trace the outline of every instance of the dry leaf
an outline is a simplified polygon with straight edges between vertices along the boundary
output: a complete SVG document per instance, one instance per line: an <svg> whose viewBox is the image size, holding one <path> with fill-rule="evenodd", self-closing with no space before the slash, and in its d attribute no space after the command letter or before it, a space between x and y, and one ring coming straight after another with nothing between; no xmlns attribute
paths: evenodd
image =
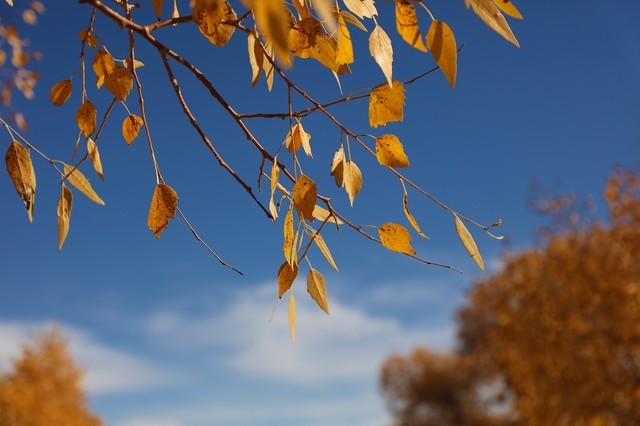
<svg viewBox="0 0 640 426"><path fill-rule="evenodd" d="M291 128L286 137L284 143L285 146L288 151L294 152L299 150L301 146L304 150L307 156L312 157L312 154L310 144L311 135L306 132L303 127L299 122Z"/></svg>
<svg viewBox="0 0 640 426"><path fill-rule="evenodd" d="M293 220L292 209L289 209L285 217L283 225L283 250L284 256L288 264L292 266L292 267L296 265L297 261L296 244L295 245L294 225Z"/></svg>
<svg viewBox="0 0 640 426"><path fill-rule="evenodd" d="M289 263L285 262L280 266L277 276L278 288L278 297L281 298L290 288L294 281L297 276L298 270L297 264L292 267Z"/></svg>
<svg viewBox="0 0 640 426"><path fill-rule="evenodd" d="M127 69L120 65L115 65L112 73L105 75L104 84L107 90L113 94L117 99L124 102L126 98L133 86L133 78Z"/></svg>
<svg viewBox="0 0 640 426"><path fill-rule="evenodd" d="M288 33L288 49L295 55L302 58L309 58L314 56L313 51L313 46L315 45L317 37L323 35L324 31L321 23L316 19L312 17L308 17L301 20L291 27Z"/></svg>
<svg viewBox="0 0 640 426"><path fill-rule="evenodd" d="M371 93L369 101L369 121L371 126L375 128L381 125L385 126L389 122L403 121L403 109L405 101L405 90L403 84L398 81L394 81L393 87L385 83L374 88Z"/></svg>
<svg viewBox="0 0 640 426"><path fill-rule="evenodd" d="M430 239L427 235L423 233L417 222L409 210L408 201L408 195L405 188L403 199L403 207L404 213L407 219L416 232L422 237L426 239Z"/></svg>
<svg viewBox="0 0 640 426"><path fill-rule="evenodd" d="M507 40L516 46L520 47L516 38L502 14L492 0L466 0L468 8L470 5L473 10L480 18L488 26Z"/></svg>
<svg viewBox="0 0 640 426"><path fill-rule="evenodd" d="M29 220L33 222L33 212L35 200L36 180L34 170L29 152L17 141L13 140L5 155L6 169L11 179L18 194L26 207Z"/></svg>
<svg viewBox="0 0 640 426"><path fill-rule="evenodd" d="M344 164L344 185L347 193L349 197L351 206L353 207L354 198L357 196L361 189L363 180L362 174L360 170L356 164L352 161L346 161Z"/></svg>
<svg viewBox="0 0 640 426"><path fill-rule="evenodd" d="M75 169L71 166L67 164L63 163L63 168L67 181L91 200L100 205L105 205L104 201L101 199L92 187L89 181L77 168Z"/></svg>
<svg viewBox="0 0 640 426"><path fill-rule="evenodd" d="M253 2L253 14L257 25L261 33L270 41L277 56L282 63L287 67L291 64L290 54L288 48L288 34L290 26L289 13L283 0L261 0Z"/></svg>
<svg viewBox="0 0 640 426"><path fill-rule="evenodd" d="M251 81L253 86L255 86L259 80L260 72L263 67L264 55L261 45L254 32L248 34L247 42L248 46L248 55L252 73L252 77Z"/></svg>
<svg viewBox="0 0 640 426"><path fill-rule="evenodd" d="M52 103L56 106L60 106L67 102L72 92L72 84L70 79L64 80L57 83L51 88L50 95L50 99Z"/></svg>
<svg viewBox="0 0 640 426"><path fill-rule="evenodd" d="M329 223L333 223L342 226L343 222L335 217L336 216L331 215L329 211L320 206L316 204L314 208L313 215L314 218L319 220L323 222L326 221Z"/></svg>
<svg viewBox="0 0 640 426"><path fill-rule="evenodd" d="M453 32L447 24L441 21L436 20L432 22L426 37L428 47L432 55L447 79L451 87L455 86L457 70L457 48L455 38Z"/></svg>
<svg viewBox="0 0 640 426"><path fill-rule="evenodd" d="M268 39L264 45L264 49L263 53L267 56L263 59L263 69L268 90L271 91L273 86L274 76L274 67L272 62L274 57L274 52L272 43ZM258 40L259 46L260 48L260 43ZM271 60L270 62L269 57Z"/></svg>
<svg viewBox="0 0 640 426"><path fill-rule="evenodd" d="M334 176L335 182L338 187L342 187L344 184L344 173L343 175L344 169L345 159L343 147L340 147L335 153L332 162L330 175Z"/></svg>
<svg viewBox="0 0 640 426"><path fill-rule="evenodd" d="M407 229L401 225L389 222L382 225L378 228L380 239L384 247L392 251L399 252L412 255L416 253L416 252L410 244L412 239Z"/></svg>
<svg viewBox="0 0 640 426"><path fill-rule="evenodd" d="M295 183L293 189L293 203L297 210L301 218L313 221L313 213L316 202L317 190L316 183L305 175L301 175Z"/></svg>
<svg viewBox="0 0 640 426"><path fill-rule="evenodd" d="M81 132L88 138L93 132L95 130L97 113L96 109L93 103L86 99L79 108L76 114L76 122Z"/></svg>
<svg viewBox="0 0 640 426"><path fill-rule="evenodd" d="M523 17L513 3L509 0L494 0L494 2L498 8L502 10L507 15L516 19L523 19Z"/></svg>
<svg viewBox="0 0 640 426"><path fill-rule="evenodd" d="M387 134L376 138L376 155L379 162L382 165L394 168L401 168L409 166L409 161L403 149L403 145L395 135Z"/></svg>
<svg viewBox="0 0 640 426"><path fill-rule="evenodd" d="M231 5L227 2L221 2L215 1L212 7L207 6L195 8L193 14L194 20L202 34L205 35L210 42L215 45L221 47L227 44L235 31L235 27L222 22L223 21L233 21L237 20L237 16ZM201 4L213 3L211 2L198 2Z"/></svg>
<svg viewBox="0 0 640 426"><path fill-rule="evenodd" d="M103 50L99 50L95 54L92 65L94 72L97 77L97 88L100 88L102 86L107 75L111 74L114 70L116 65L114 59L110 54Z"/></svg>
<svg viewBox="0 0 640 426"><path fill-rule="evenodd" d="M88 30L81 30L78 34L80 40L86 42L89 46L91 48L95 48L96 46L95 38L93 34L94 33L90 33L86 31Z"/></svg>
<svg viewBox="0 0 640 426"><path fill-rule="evenodd" d="M369 38L369 49L370 53L382 70L390 86L392 85L392 73L393 51L391 41L385 31L378 25L376 25Z"/></svg>
<svg viewBox="0 0 640 426"><path fill-rule="evenodd" d="M289 323L291 338L292 342L295 342L296 324L296 306L295 299L292 292L290 295L288 309L288 315Z"/></svg>
<svg viewBox="0 0 640 426"><path fill-rule="evenodd" d="M321 273L314 269L310 269L309 273L307 277L307 290L312 298L325 313L329 314L328 301L326 291L326 286L324 278Z"/></svg>
<svg viewBox="0 0 640 426"><path fill-rule="evenodd" d="M163 0L152 0L153 5L157 19L160 20L162 16L162 12Z"/></svg>
<svg viewBox="0 0 640 426"><path fill-rule="evenodd" d="M418 24L418 19L415 7L412 3L402 0L398 0L396 3L395 14L397 31L406 42L413 47L421 51L426 52L427 50L422 39Z"/></svg>
<svg viewBox="0 0 640 426"><path fill-rule="evenodd" d="M131 68L131 63L130 58L126 58L121 62L123 62L123 66L128 70L132 69ZM133 62L134 68L135 69L145 66L143 65L145 64L135 58Z"/></svg>
<svg viewBox="0 0 640 426"><path fill-rule="evenodd" d="M164 229L168 226L168 221L174 217L177 209L178 201L178 195L171 187L165 184L158 184L155 188L149 211L147 224L154 234L156 238L159 238Z"/></svg>
<svg viewBox="0 0 640 426"><path fill-rule="evenodd" d="M275 222L278 216L278 211L276 207L274 198L275 196L275 191L277 187L280 173L280 169L277 163L277 157L275 157L272 166L270 176L270 193L269 210L272 217Z"/></svg>
<svg viewBox="0 0 640 426"><path fill-rule="evenodd" d="M344 3L349 10L361 19L365 18L372 18L378 14L373 0L344 0Z"/></svg>
<svg viewBox="0 0 640 426"><path fill-rule="evenodd" d="M72 202L73 198L71 190L62 183L62 187L59 202L57 207L58 225L58 248L61 249L68 234L72 207Z"/></svg>
<svg viewBox="0 0 640 426"><path fill-rule="evenodd" d="M316 232L313 237L314 242L321 252L327 261L334 270L338 271L338 268L334 260L326 243L321 235Z"/></svg>
<svg viewBox="0 0 640 426"><path fill-rule="evenodd" d="M122 133L125 140L127 144L131 144L139 135L140 128L143 124L142 118L134 114L132 114L124 119L122 126Z"/></svg>
<svg viewBox="0 0 640 426"><path fill-rule="evenodd" d="M88 138L87 143L87 151L92 163L94 169L98 175L101 180L104 180L104 176L99 151L97 146L95 142L90 138Z"/></svg>
<svg viewBox="0 0 640 426"><path fill-rule="evenodd" d="M350 33L346 24L345 19L342 13L338 13L338 36L336 54L336 64L349 64L354 62L354 55L352 42Z"/></svg>
<svg viewBox="0 0 640 426"><path fill-rule="evenodd" d="M457 233L465 248L468 252L472 258L480 268L480 269L484 271L484 263L476 244L472 236L460 218L454 213L455 223L455 228Z"/></svg>

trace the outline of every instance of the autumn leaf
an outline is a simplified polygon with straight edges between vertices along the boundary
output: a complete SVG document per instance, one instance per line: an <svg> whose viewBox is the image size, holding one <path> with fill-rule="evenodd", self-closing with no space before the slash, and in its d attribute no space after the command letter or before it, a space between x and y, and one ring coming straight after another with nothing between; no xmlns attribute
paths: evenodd
<svg viewBox="0 0 640 426"><path fill-rule="evenodd" d="M264 54L263 65L263 69L268 90L271 91L273 86L275 70L273 63L271 62L274 57L274 52L272 43L268 39L264 45ZM258 39L258 46L262 51L261 45ZM271 60L270 62L269 57Z"/></svg>
<svg viewBox="0 0 640 426"><path fill-rule="evenodd" d="M29 220L31 223L33 220L33 212L35 200L36 182L36 177L29 152L17 141L14 140L10 145L5 156L6 169L11 179L18 194L26 207Z"/></svg>
<svg viewBox="0 0 640 426"><path fill-rule="evenodd" d="M153 194L148 216L147 225L154 234L156 238L159 238L164 229L167 227L170 219L174 218L178 204L178 195L171 187L165 184L157 184Z"/></svg>
<svg viewBox="0 0 640 426"><path fill-rule="evenodd" d="M85 41L90 48L95 48L96 46L95 38L93 34L94 33L87 32L87 30L81 30L78 34L79 37L81 41Z"/></svg>
<svg viewBox="0 0 640 426"><path fill-rule="evenodd" d="M313 211L316 204L316 200L317 192L316 183L305 175L301 175L294 184L293 191L293 203L297 210L301 218L313 221Z"/></svg>
<svg viewBox="0 0 640 426"><path fill-rule="evenodd" d="M278 216L278 211L276 207L274 197L275 197L275 193L278 183L280 173L280 169L277 162L277 157L274 157L270 175L270 191L269 210L273 220L276 220Z"/></svg>
<svg viewBox="0 0 640 426"><path fill-rule="evenodd" d="M101 180L104 180L104 176L99 151L96 143L90 138L88 138L87 143L87 151L90 159L92 163L94 169L98 175Z"/></svg>
<svg viewBox="0 0 640 426"><path fill-rule="evenodd" d="M162 16L162 14L163 0L152 0L153 5L156 16L158 20L160 20Z"/></svg>
<svg viewBox="0 0 640 426"><path fill-rule="evenodd" d="M314 206L313 217L319 220L323 222L325 221L339 225L343 225L343 222L334 216L330 214L330 212L319 205Z"/></svg>
<svg viewBox="0 0 640 426"><path fill-rule="evenodd" d="M379 162L382 165L394 168L401 168L409 166L409 161L403 149L403 146L397 136L391 134L387 134L376 138L376 155Z"/></svg>
<svg viewBox="0 0 640 426"><path fill-rule="evenodd" d="M277 56L284 65L288 66L291 64L290 55L287 42L290 24L289 17L289 13L283 1L281 0L260 0L253 3L253 12L256 23L259 29L272 44L275 52Z"/></svg>
<svg viewBox="0 0 640 426"><path fill-rule="evenodd" d="M418 19L415 7L412 3L404 0L398 0L395 7L396 27L403 40L413 47L421 51L426 52L427 50L422 39L418 24Z"/></svg>
<svg viewBox="0 0 640 426"><path fill-rule="evenodd" d="M295 342L296 326L296 303L294 298L293 293L290 293L288 308L288 315L290 331L291 338L292 342Z"/></svg>
<svg viewBox="0 0 640 426"><path fill-rule="evenodd" d="M95 130L97 113L96 109L93 103L89 100L85 100L79 108L76 114L76 122L81 132L88 138L93 132Z"/></svg>
<svg viewBox="0 0 640 426"><path fill-rule="evenodd" d="M316 232L312 237L314 242L324 257L330 265L334 270L338 271L338 268L336 264L326 243L323 238L320 234Z"/></svg>
<svg viewBox="0 0 640 426"><path fill-rule="evenodd" d="M373 0L344 0L344 3L349 10L361 19L365 18L372 18L378 14Z"/></svg>
<svg viewBox="0 0 640 426"><path fill-rule="evenodd" d="M343 174L344 180L344 185L347 193L349 197L351 206L353 207L353 203L355 198L359 193L361 189L363 181L362 173L354 161L346 161L344 164L344 170Z"/></svg>
<svg viewBox="0 0 640 426"><path fill-rule="evenodd" d="M374 88L371 92L369 103L369 121L371 126L375 128L381 125L386 126L387 123L401 121L403 120L403 109L405 101L405 90L403 84L395 80L393 86L384 83Z"/></svg>
<svg viewBox="0 0 640 426"><path fill-rule="evenodd" d="M122 62L124 67L128 70L131 70L131 62L130 58L125 58ZM136 59L134 59L133 62L134 69L136 69L144 66L144 63Z"/></svg>
<svg viewBox="0 0 640 426"><path fill-rule="evenodd" d="M72 207L73 196L71 190L62 183L62 187L60 197L57 208L58 224L58 248L61 249L68 234L70 222L70 218Z"/></svg>
<svg viewBox="0 0 640 426"><path fill-rule="evenodd" d="M299 122L291 128L286 137L284 143L285 146L288 151L294 152L298 150L302 147L305 152L307 156L312 157L312 154L310 144L311 135L306 132L300 122Z"/></svg>
<svg viewBox="0 0 640 426"><path fill-rule="evenodd" d="M390 86L393 84L392 79L392 73L393 51L391 41L385 31L378 25L376 25L369 38L369 47L370 53L382 70Z"/></svg>
<svg viewBox="0 0 640 426"><path fill-rule="evenodd" d="M513 44L518 47L520 47L516 38L501 12L492 0L466 0L467 8L471 7L473 11L477 14L484 23L500 35Z"/></svg>
<svg viewBox="0 0 640 426"><path fill-rule="evenodd" d="M338 36L336 54L336 64L350 64L354 62L354 55L352 42L351 38L343 13L338 13Z"/></svg>
<svg viewBox="0 0 640 426"><path fill-rule="evenodd" d="M455 228L457 233L465 248L472 258L480 268L480 269L484 271L484 263L476 244L472 236L460 218L454 213L455 223Z"/></svg>
<svg viewBox="0 0 640 426"><path fill-rule="evenodd" d="M96 74L97 80L96 84L98 89L103 85L106 76L110 74L114 71L116 65L114 60L112 56L107 52L102 50L98 50L95 55L92 64L93 69L95 74Z"/></svg>
<svg viewBox="0 0 640 426"><path fill-rule="evenodd" d="M297 276L298 270L297 263L292 266L289 263L285 262L280 266L277 276L278 288L278 298L282 298L282 297L290 288L294 281Z"/></svg>
<svg viewBox="0 0 640 426"><path fill-rule="evenodd" d="M140 128L143 124L142 118L134 114L132 114L124 119L122 126L122 133L125 140L127 144L131 144L139 135Z"/></svg>
<svg viewBox="0 0 640 426"><path fill-rule="evenodd" d="M124 102L126 98L133 86L133 78L127 69L120 65L115 65L112 73L105 75L104 84L107 90L111 92L117 99Z"/></svg>
<svg viewBox="0 0 640 426"><path fill-rule="evenodd" d="M312 268L309 272L307 278L307 290L312 298L325 313L329 314L329 310L327 297L325 280L320 272Z"/></svg>
<svg viewBox="0 0 640 426"><path fill-rule="evenodd" d="M401 225L388 222L378 228L380 239L383 246L392 251L399 252L411 255L415 254L416 252L410 244L412 239L407 229Z"/></svg>
<svg viewBox="0 0 640 426"><path fill-rule="evenodd" d="M237 20L237 16L231 5L227 2L213 1L199 1L193 11L194 21L203 35L213 44L220 47L225 46L232 36L235 30L234 26L222 22L225 21L233 21Z"/></svg>
<svg viewBox="0 0 640 426"><path fill-rule="evenodd" d="M251 77L252 86L255 86L259 80L260 72L263 67L264 55L261 45L254 32L248 34L247 43L248 51L248 55L252 73L252 79Z"/></svg>
<svg viewBox="0 0 640 426"><path fill-rule="evenodd" d="M285 217L283 224L283 250L284 256L288 264L292 266L296 265L297 261L297 257L295 239L293 217L292 213L292 209L289 209Z"/></svg>
<svg viewBox="0 0 640 426"><path fill-rule="evenodd" d="M72 92L72 83L70 79L64 80L57 83L51 88L50 95L50 101L56 106L60 106L67 102Z"/></svg>
<svg viewBox="0 0 640 426"><path fill-rule="evenodd" d="M494 0L495 5L500 9L507 15L516 19L523 19L523 17L514 4L509 0Z"/></svg>
<svg viewBox="0 0 640 426"><path fill-rule="evenodd" d="M427 235L423 233L417 222L411 213L409 209L408 202L408 195L405 187L403 198L403 210L406 217L409 222L415 231L422 237L426 239L430 239Z"/></svg>
<svg viewBox="0 0 640 426"><path fill-rule="evenodd" d="M455 38L453 32L447 24L441 21L436 20L432 22L426 37L428 47L432 55L447 79L451 87L455 86L457 70L457 48Z"/></svg>
<svg viewBox="0 0 640 426"><path fill-rule="evenodd" d="M330 175L334 176L335 182L338 187L342 187L344 184L344 173L343 175L344 169L345 159L343 147L340 147L335 153L332 162Z"/></svg>
<svg viewBox="0 0 640 426"><path fill-rule="evenodd" d="M75 169L71 166L67 164L63 163L63 168L67 181L91 200L100 205L105 205L104 201L101 199L92 187L89 181L77 168Z"/></svg>

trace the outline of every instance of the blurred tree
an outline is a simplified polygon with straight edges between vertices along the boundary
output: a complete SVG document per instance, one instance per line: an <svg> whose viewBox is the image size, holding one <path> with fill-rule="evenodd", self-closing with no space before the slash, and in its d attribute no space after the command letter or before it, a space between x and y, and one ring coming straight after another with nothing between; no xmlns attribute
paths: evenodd
<svg viewBox="0 0 640 426"><path fill-rule="evenodd" d="M0 426L40 426L47 425L70 426L98 426L102 424L101 420L90 413L81 387L82 371L76 367L66 348L66 342L57 330L53 329L37 336L33 345L24 345L21 357L15 361L13 371L0 378Z"/></svg>
<svg viewBox="0 0 640 426"><path fill-rule="evenodd" d="M399 423L405 425L473 425L496 424L532 425L640 425L640 254L640 179L637 174L618 171L607 182L605 194L609 209L609 223L578 221L571 230L550 235L541 247L507 257L504 268L492 277L477 283L469 296L469 303L459 311L460 345L457 355L439 356L417 349L411 357L392 356L382 369L382 388Z"/></svg>

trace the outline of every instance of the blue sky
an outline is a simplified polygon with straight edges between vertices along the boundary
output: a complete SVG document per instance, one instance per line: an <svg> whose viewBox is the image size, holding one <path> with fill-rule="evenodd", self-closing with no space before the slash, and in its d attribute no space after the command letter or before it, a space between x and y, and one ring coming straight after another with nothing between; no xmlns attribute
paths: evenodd
<svg viewBox="0 0 640 426"><path fill-rule="evenodd" d="M58 178L44 161L34 160L39 183L34 224L30 224L6 174L0 179L2 240L0 251L0 371L7 370L20 342L38 327L54 320L62 325L77 361L87 370L86 386L92 407L111 426L282 425L382 425L389 420L377 388L378 368L387 355L423 344L445 352L455 347L454 313L474 280L482 277L456 237L451 216L411 191L411 210L431 240L413 240L419 255L464 269L465 275L423 265L374 245L347 229L324 234L341 272L335 274L316 251L310 259L327 280L332 316L325 316L306 295L302 279L294 285L298 303L298 334L296 344L290 343L284 303L269 323L276 296L275 274L281 262L281 222L272 223L215 163L181 114L157 56L141 42L137 50L154 141L165 179L180 194L180 204L202 236L227 260L246 274L244 278L218 265L193 239L185 226L175 219L157 241L145 224L155 180L143 138L128 147L119 132L126 110L117 105L100 141L106 182L85 171L107 206L99 207L76 193L70 233L61 253L57 249L55 208L59 192ZM640 34L638 1L516 3L526 20L510 22L522 46L519 50L500 38L464 7L464 2L433 2L427 3L437 17L449 23L465 50L460 54L457 87L452 91L439 72L408 87L404 122L377 129L368 128L366 101L357 101L332 110L358 133L396 133L412 161L407 175L452 207L485 224L503 218L502 232L515 250L529 247L540 219L526 210L527 186L535 178L548 187L558 180L564 189L599 196L605 178L615 164L635 165L640 155ZM88 6L50 2L38 25L28 30L33 46L45 52L35 100L18 103L32 126L27 138L52 156L67 161L78 134L73 118L80 101L79 76L70 102L56 109L47 101L49 88L79 67L77 31L85 27L90 13ZM312 137L313 161L303 159L305 170L350 218L361 224L403 223L401 185L360 150L353 153L364 174L364 187L351 211L345 194L333 186L327 171L340 134L318 115L302 121ZM280 80L269 95L263 81L252 90L244 36L237 34L224 49L214 48L189 24L174 37L160 32L157 36L211 73L213 82L240 112L286 110L286 93ZM181 70L177 75L199 120L227 160L251 183L255 181L260 160L230 118ZM402 81L434 66L431 57L411 49L395 36L391 4L380 3L381 23L395 42L394 76ZM297 60L290 76L319 100L328 101L340 96L331 74L314 63ZM365 35L353 31L357 52L353 75L341 78L345 92L382 83L384 77L368 55ZM274 149L287 133L287 122L254 120L248 124L269 149ZM99 16L95 28L117 58L127 56L126 34ZM490 271L499 268L503 244L472 230ZM110 98L91 89L89 96L102 114ZM4 23L18 19L4 3L0 7ZM428 18L421 14L424 33Z"/></svg>

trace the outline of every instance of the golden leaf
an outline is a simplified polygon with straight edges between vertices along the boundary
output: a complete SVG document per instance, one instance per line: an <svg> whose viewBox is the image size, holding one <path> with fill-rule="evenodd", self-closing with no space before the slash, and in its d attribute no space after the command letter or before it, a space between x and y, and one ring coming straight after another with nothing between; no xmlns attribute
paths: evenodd
<svg viewBox="0 0 640 426"><path fill-rule="evenodd" d="M317 37L315 43L312 48L313 57L325 67L340 75L351 71L346 64L338 64L336 60L336 55L337 41L328 35Z"/></svg>
<svg viewBox="0 0 640 426"><path fill-rule="evenodd" d="M466 0L468 9L469 5L485 24L514 45L520 47L516 38L501 12L492 0Z"/></svg>
<svg viewBox="0 0 640 426"><path fill-rule="evenodd" d="M261 0L253 2L253 12L257 26L262 34L271 42L277 56L282 63L287 66L291 65L290 54L288 48L288 35L290 24L289 13L283 0Z"/></svg>
<svg viewBox="0 0 640 426"><path fill-rule="evenodd" d="M270 92L272 90L274 78L275 71L272 61L274 57L274 53L273 46L269 39L265 41L264 48L264 52L266 57L263 60L263 69L265 76L267 87ZM262 50L260 42L258 40L258 47Z"/></svg>
<svg viewBox="0 0 640 426"><path fill-rule="evenodd" d="M147 225L154 234L156 238L159 238L164 229L167 227L170 219L174 218L176 212L179 199L177 193L169 186L165 184L156 184L149 211Z"/></svg>
<svg viewBox="0 0 640 426"><path fill-rule="evenodd" d="M56 106L60 106L67 102L72 92L72 84L70 79L64 80L57 83L51 88L50 95L50 99L52 103Z"/></svg>
<svg viewBox="0 0 640 426"><path fill-rule="evenodd" d="M423 233L417 222L409 210L408 201L408 195L405 188L403 199L403 207L404 213L407 219L415 231L422 237L426 239L430 239L427 235Z"/></svg>
<svg viewBox="0 0 640 426"><path fill-rule="evenodd" d="M62 183L62 187L60 197L57 208L58 224L58 248L61 249L68 234L72 207L73 196L71 190Z"/></svg>
<svg viewBox="0 0 640 426"><path fill-rule="evenodd" d="M484 263L476 244L472 236L460 218L454 213L455 223L455 228L457 233L465 248L472 258L480 268L480 269L484 271Z"/></svg>
<svg viewBox="0 0 640 426"><path fill-rule="evenodd" d="M283 225L283 250L284 256L288 264L292 266L292 267L296 265L297 261L297 257L295 239L293 217L292 213L292 209L289 209L285 217Z"/></svg>
<svg viewBox="0 0 640 426"><path fill-rule="evenodd" d="M277 276L278 288L278 297L281 298L290 288L294 281L297 276L298 270L297 264L291 266L289 263L285 262L280 266Z"/></svg>
<svg viewBox="0 0 640 426"><path fill-rule="evenodd" d="M314 220L313 211L316 204L316 200L317 192L316 183L305 175L301 175L294 184L293 191L293 203L297 210L301 218L313 221Z"/></svg>
<svg viewBox="0 0 640 426"><path fill-rule="evenodd" d="M332 162L330 175L334 176L335 182L338 187L342 187L344 184L344 168L345 160L343 147L340 147L335 153Z"/></svg>
<svg viewBox="0 0 640 426"><path fill-rule="evenodd" d="M29 220L33 222L33 212L35 200L36 183L36 179L34 170L29 152L17 141L13 140L5 155L6 169L11 179L18 194L26 207Z"/></svg>
<svg viewBox="0 0 640 426"><path fill-rule="evenodd" d="M309 58L314 56L313 47L315 45L317 37L323 35L324 33L321 22L312 17L308 17L301 20L291 27L288 33L288 49L295 55L302 58Z"/></svg>
<svg viewBox="0 0 640 426"><path fill-rule="evenodd" d="M369 121L371 126L375 128L381 125L385 126L389 122L403 121L403 109L405 101L405 90L402 83L398 81L394 81L393 87L384 83L374 88L371 93L369 101Z"/></svg>
<svg viewBox="0 0 640 426"><path fill-rule="evenodd" d="M397 136L391 134L387 134L376 138L376 155L379 162L382 165L394 168L401 168L409 166L409 161L403 149L403 146Z"/></svg>
<svg viewBox="0 0 640 426"><path fill-rule="evenodd" d="M105 75L104 84L107 90L113 94L117 99L124 102L126 98L133 86L133 78L127 69L120 65L115 65L112 73Z"/></svg>
<svg viewBox="0 0 640 426"><path fill-rule="evenodd" d="M67 164L63 163L63 168L67 181L91 200L100 205L105 205L104 201L101 199L92 187L89 181L77 168L75 169L71 166Z"/></svg>
<svg viewBox="0 0 640 426"><path fill-rule="evenodd" d="M361 171L358 167L355 162L351 161L346 161L344 164L344 170L343 174L344 180L344 185L347 193L349 197L351 206L353 206L355 196L357 196L361 189L363 180Z"/></svg>
<svg viewBox="0 0 640 426"><path fill-rule="evenodd" d="M313 237L314 242L325 258L332 268L338 271L338 268L334 260L326 243L323 238L320 234L316 232Z"/></svg>
<svg viewBox="0 0 640 426"><path fill-rule="evenodd" d="M337 64L349 64L354 62L354 55L352 42L350 33L346 24L345 19L342 13L338 13L338 38L337 45L336 60Z"/></svg>
<svg viewBox="0 0 640 426"><path fill-rule="evenodd" d="M412 255L416 253L410 243L412 239L407 229L401 225L388 222L378 228L380 239L383 246L392 251L399 252Z"/></svg>
<svg viewBox="0 0 640 426"><path fill-rule="evenodd" d="M507 15L516 19L523 19L523 17L513 3L509 0L494 0L494 2L498 8L502 10Z"/></svg>
<svg viewBox="0 0 640 426"><path fill-rule="evenodd" d="M371 18L378 14L373 0L344 0L344 3L349 10L361 19L365 18Z"/></svg>
<svg viewBox="0 0 640 426"><path fill-rule="evenodd" d="M123 66L128 70L132 69L131 68L131 62L130 58L126 58L121 62L123 62ZM135 69L145 66L143 65L145 64L135 58L133 62L134 68Z"/></svg>
<svg viewBox="0 0 640 426"><path fill-rule="evenodd" d="M291 337L292 342L295 342L296 324L296 306L295 299L292 292L290 295L288 309L288 313L289 325Z"/></svg>
<svg viewBox="0 0 640 426"><path fill-rule="evenodd" d="M278 216L278 211L276 207L274 198L275 196L275 191L277 187L280 173L280 169L277 163L277 157L275 157L272 165L270 177L270 194L269 209L273 220L276 220Z"/></svg>
<svg viewBox="0 0 640 426"><path fill-rule="evenodd" d="M90 33L86 31L88 30L81 30L78 34L80 40L86 42L89 46L91 48L95 48L96 46L95 38L93 34L94 33Z"/></svg>
<svg viewBox="0 0 640 426"><path fill-rule="evenodd" d="M87 151L92 163L94 169L98 175L101 180L104 180L104 176L99 151L96 143L90 138L88 138L87 143Z"/></svg>
<svg viewBox="0 0 640 426"><path fill-rule="evenodd" d="M142 118L134 114L132 114L124 119L122 126L122 133L125 140L127 144L131 144L139 135L140 128L143 124Z"/></svg>
<svg viewBox="0 0 640 426"><path fill-rule="evenodd" d="M79 108L76 114L76 122L81 132L88 138L93 132L95 130L97 113L96 109L93 103L86 99Z"/></svg>
<svg viewBox="0 0 640 426"><path fill-rule="evenodd" d="M359 19L349 12L345 10L338 11L343 17L345 21L347 24L351 24L358 28L359 29L365 32L368 32L366 28Z"/></svg>
<svg viewBox="0 0 640 426"><path fill-rule="evenodd" d="M441 21L436 20L432 22L426 37L428 47L432 55L447 79L451 87L455 86L457 70L457 48L455 38L453 32L447 24Z"/></svg>
<svg viewBox="0 0 640 426"><path fill-rule="evenodd" d="M214 2L208 1L199 1L193 11L194 20L202 34L213 44L220 47L225 46L232 36L235 30L235 26L226 24L222 21L233 21L237 20L237 16L231 5L227 2L215 1Z"/></svg>
<svg viewBox="0 0 640 426"><path fill-rule="evenodd" d="M393 51L391 41L385 31L378 25L376 25L369 38L369 49L370 53L382 70L390 86L392 85L392 73Z"/></svg>
<svg viewBox="0 0 640 426"><path fill-rule="evenodd" d="M254 32L248 34L248 40L247 38L248 48L248 53L252 74L252 86L255 86L259 80L260 72L263 67L264 55L260 42L257 38Z"/></svg>
<svg viewBox="0 0 640 426"><path fill-rule="evenodd" d="M333 223L342 226L343 222L334 216L330 214L330 212L322 207L316 204L314 208L313 215L314 218L319 220L323 222L326 221L329 223Z"/></svg>
<svg viewBox="0 0 640 426"><path fill-rule="evenodd" d="M325 313L329 314L328 301L326 291L326 286L324 278L320 272L312 268L309 272L307 279L307 290L312 298Z"/></svg>
<svg viewBox="0 0 640 426"><path fill-rule="evenodd" d="M161 19L162 15L163 0L152 0L152 1L156 16L158 19L159 20Z"/></svg>
<svg viewBox="0 0 640 426"><path fill-rule="evenodd" d="M107 52L102 50L98 50L95 55L93 61L92 66L95 73L97 77L97 88L100 88L102 86L107 75L111 74L114 70L116 65L114 60L112 56Z"/></svg>
<svg viewBox="0 0 640 426"><path fill-rule="evenodd" d="M397 31L406 42L413 47L421 51L426 52L427 50L422 39L418 24L419 23L416 11L414 5L408 1L398 0L396 3L395 14Z"/></svg>
<svg viewBox="0 0 640 426"><path fill-rule="evenodd" d="M284 142L285 146L288 151L294 152L298 150L302 147L305 151L306 155L312 157L310 142L311 136L304 129L301 123L298 122L288 133L286 137Z"/></svg>
<svg viewBox="0 0 640 426"><path fill-rule="evenodd" d="M13 0L6 0L7 4L8 4L13 7Z"/></svg>

